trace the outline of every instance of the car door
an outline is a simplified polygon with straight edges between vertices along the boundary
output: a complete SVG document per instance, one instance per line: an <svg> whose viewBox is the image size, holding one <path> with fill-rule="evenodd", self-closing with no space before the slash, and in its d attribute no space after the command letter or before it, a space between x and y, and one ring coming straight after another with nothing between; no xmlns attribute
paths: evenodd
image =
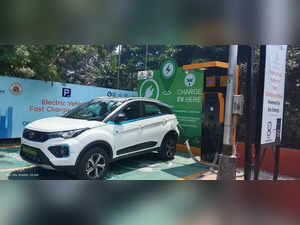
<svg viewBox="0 0 300 225"><path fill-rule="evenodd" d="M168 115L162 108L159 104L152 102L144 101L142 104L142 113L144 118L142 121L142 131L144 138L145 142L154 143L157 148L159 146L164 134L168 131Z"/></svg>
<svg viewBox="0 0 300 225"><path fill-rule="evenodd" d="M142 122L141 107L141 101L133 101L135 102L128 103L125 107L121 109L118 113L125 113L125 120L121 122L114 125L115 146L116 152L116 157L133 153L144 149L144 138L142 133L141 120Z"/></svg>

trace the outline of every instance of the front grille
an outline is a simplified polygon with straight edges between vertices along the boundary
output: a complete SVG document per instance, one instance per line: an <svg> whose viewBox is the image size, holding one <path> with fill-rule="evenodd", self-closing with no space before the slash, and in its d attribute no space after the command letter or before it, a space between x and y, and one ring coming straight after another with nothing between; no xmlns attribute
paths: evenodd
<svg viewBox="0 0 300 225"><path fill-rule="evenodd" d="M49 159L47 157L40 149L34 148L30 146L22 145L21 147L20 156L25 160L33 163L46 165L50 165ZM25 147L36 153L37 154L32 154L25 151L24 152L24 147Z"/></svg>
<svg viewBox="0 0 300 225"><path fill-rule="evenodd" d="M29 129L25 129L23 133L23 138L30 140L30 141L43 142L47 141L49 138L48 133L35 131Z"/></svg>

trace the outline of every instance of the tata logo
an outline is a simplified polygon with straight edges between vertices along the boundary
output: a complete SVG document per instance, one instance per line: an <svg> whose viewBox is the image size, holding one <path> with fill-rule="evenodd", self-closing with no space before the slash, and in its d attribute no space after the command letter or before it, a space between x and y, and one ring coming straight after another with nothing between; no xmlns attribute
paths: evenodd
<svg viewBox="0 0 300 225"><path fill-rule="evenodd" d="M35 135L35 133L31 131L30 133L29 131L28 137L31 139L33 139Z"/></svg>
<svg viewBox="0 0 300 225"><path fill-rule="evenodd" d="M62 97L71 97L71 88L62 88Z"/></svg>

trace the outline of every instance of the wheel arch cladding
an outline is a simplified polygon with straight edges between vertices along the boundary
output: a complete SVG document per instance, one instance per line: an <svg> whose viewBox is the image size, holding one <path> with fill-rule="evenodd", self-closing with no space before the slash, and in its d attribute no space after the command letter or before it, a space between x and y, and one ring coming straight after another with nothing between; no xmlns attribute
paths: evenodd
<svg viewBox="0 0 300 225"><path fill-rule="evenodd" d="M178 138L178 134L177 131L173 130L169 131L168 131L164 137L164 138L170 135L175 136L177 142Z"/></svg>
<svg viewBox="0 0 300 225"><path fill-rule="evenodd" d="M76 167L80 162L81 160L85 153L86 153L92 149L92 148L96 147L100 147L107 152L108 156L109 156L110 160L111 161L113 157L113 153L112 148L110 144L104 141L96 141L89 144L82 150L77 158L76 163Z"/></svg>

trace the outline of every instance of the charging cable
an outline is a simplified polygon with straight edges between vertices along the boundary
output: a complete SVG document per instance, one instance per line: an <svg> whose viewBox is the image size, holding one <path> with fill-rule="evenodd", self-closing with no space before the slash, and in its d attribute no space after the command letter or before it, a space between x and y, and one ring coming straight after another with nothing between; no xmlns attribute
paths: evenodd
<svg viewBox="0 0 300 225"><path fill-rule="evenodd" d="M192 153L191 148L189 143L189 139L187 137L184 132L184 130L178 123L178 128L182 131L182 135L184 138L184 144L185 144L189 154L192 159L196 162L202 165L210 167L208 168L209 172L216 174L219 172L215 171L219 169L219 165L217 164L218 156L218 152L215 153L214 159L212 163L206 162L201 160L201 156L199 156L200 158L200 160L196 158L194 154ZM236 175L236 177L242 177L245 175L243 174L241 175ZM236 150L236 145L233 146L234 150L235 152Z"/></svg>

